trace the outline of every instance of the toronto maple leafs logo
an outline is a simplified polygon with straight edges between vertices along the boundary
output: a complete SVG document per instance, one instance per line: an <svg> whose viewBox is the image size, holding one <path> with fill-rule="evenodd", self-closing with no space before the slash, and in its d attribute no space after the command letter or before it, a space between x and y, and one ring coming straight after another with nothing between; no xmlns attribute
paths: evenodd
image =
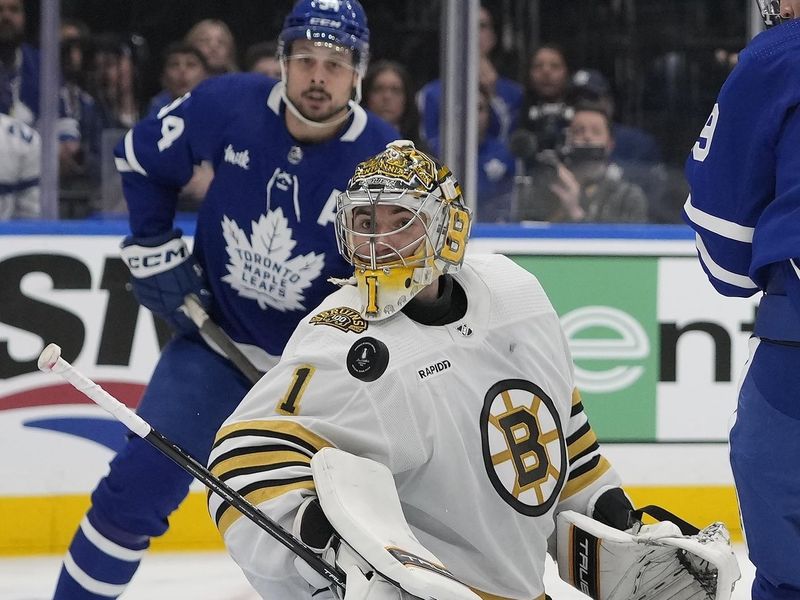
<svg viewBox="0 0 800 600"><path fill-rule="evenodd" d="M306 254L292 257L292 251L297 243L292 237L292 230L289 226L281 207L260 217L258 222L252 222L252 235L249 239L235 221L223 215L222 227L229 259L227 266L228 274L221 279L228 283L243 297L256 300L262 309L270 307L283 312L295 310L306 310L303 304L305 300L303 293L320 274L324 264L325 254L310 252Z"/></svg>

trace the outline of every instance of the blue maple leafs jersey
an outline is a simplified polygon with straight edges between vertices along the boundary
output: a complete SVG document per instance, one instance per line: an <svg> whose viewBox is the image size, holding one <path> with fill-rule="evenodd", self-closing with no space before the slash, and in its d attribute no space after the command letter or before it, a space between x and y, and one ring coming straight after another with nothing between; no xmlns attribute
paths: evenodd
<svg viewBox="0 0 800 600"><path fill-rule="evenodd" d="M299 143L289 133L284 122L283 84L259 75L235 74L210 79L130 130L115 150L130 214L130 227L135 236L152 236L172 229L178 193L191 177L194 165L209 160L215 175L198 215L193 252L204 269L213 297L212 316L235 341L256 346L278 357L300 318L335 289L327 278L351 276L352 269L337 252L334 230L336 195L344 189L358 162L385 149L386 144L399 136L392 127L351 102L353 113L334 139L318 144Z"/></svg>
<svg viewBox="0 0 800 600"><path fill-rule="evenodd" d="M739 62L721 89L718 99L686 163L686 175L692 192L684 207L684 217L697 233L697 247L701 263L712 284L720 293L730 296L749 296L765 288L776 271L792 274L793 258L800 256L800 153L796 150L800 139L800 60L800 21L790 21L759 34L740 55ZM787 281L786 293L796 296L795 286Z"/></svg>

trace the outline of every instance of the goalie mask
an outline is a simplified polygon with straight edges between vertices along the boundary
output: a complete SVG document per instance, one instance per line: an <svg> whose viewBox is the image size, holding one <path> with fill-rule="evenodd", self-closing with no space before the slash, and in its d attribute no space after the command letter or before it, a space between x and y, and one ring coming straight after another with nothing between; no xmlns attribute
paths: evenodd
<svg viewBox="0 0 800 600"><path fill-rule="evenodd" d="M379 320L392 315L442 274L455 272L461 267L471 224L470 212L463 202L460 186L449 170L406 140L398 140L388 144L385 151L359 164L344 193L337 197L336 233L339 253L355 267L355 280L361 296L361 313L367 320Z"/></svg>

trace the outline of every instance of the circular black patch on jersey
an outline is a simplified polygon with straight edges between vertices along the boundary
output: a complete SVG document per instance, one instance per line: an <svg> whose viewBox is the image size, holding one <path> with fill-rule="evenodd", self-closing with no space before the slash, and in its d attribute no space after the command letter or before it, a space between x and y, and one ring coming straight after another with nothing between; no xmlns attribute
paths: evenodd
<svg viewBox="0 0 800 600"><path fill-rule="evenodd" d="M354 343L347 355L347 367L350 374L357 379L367 382L372 382L379 378L387 369L389 358L389 352L387 347L383 342L371 337L362 337Z"/></svg>

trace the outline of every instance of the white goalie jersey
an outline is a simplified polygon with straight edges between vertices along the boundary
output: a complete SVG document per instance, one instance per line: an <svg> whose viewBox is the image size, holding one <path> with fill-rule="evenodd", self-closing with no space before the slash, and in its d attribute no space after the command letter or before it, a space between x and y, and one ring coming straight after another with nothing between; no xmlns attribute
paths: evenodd
<svg viewBox="0 0 800 600"><path fill-rule="evenodd" d="M619 478L601 453L576 391L570 354L555 311L535 277L503 256L469 256L461 270L453 276L466 293L469 305L462 319L446 325L422 325L401 313L383 321L367 322L358 314L358 291L350 285L331 295L298 326L278 365L255 386L219 431L210 459L210 470L290 532L298 505L315 490L309 463L314 453L327 445L385 464L393 474L405 518L421 543L441 560L453 575L484 598L530 600L544 598L543 575L548 539L554 534L554 513L567 509L586 514L590 498L603 486L619 486ZM213 494L208 507L231 553L258 592L269 599L310 598L312 591L293 566L293 554Z"/></svg>

